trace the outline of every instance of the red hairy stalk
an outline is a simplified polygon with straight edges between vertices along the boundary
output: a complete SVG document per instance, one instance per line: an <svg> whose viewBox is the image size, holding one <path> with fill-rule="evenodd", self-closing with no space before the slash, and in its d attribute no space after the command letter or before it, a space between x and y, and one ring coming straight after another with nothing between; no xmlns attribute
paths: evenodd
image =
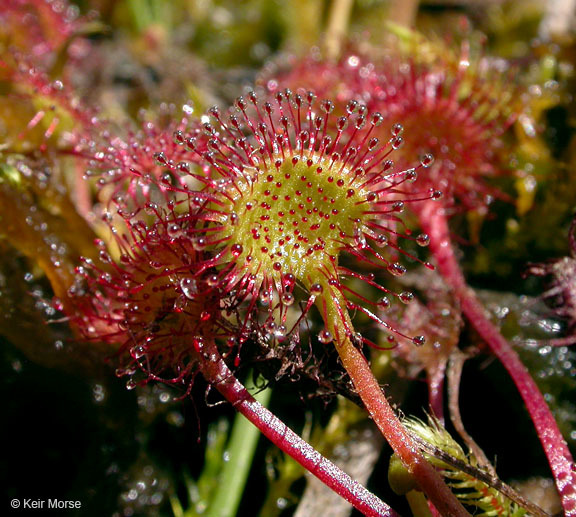
<svg viewBox="0 0 576 517"><path fill-rule="evenodd" d="M206 359L200 363L200 371L205 377L232 405L261 431L278 448L291 457L335 492L349 502L366 516L375 517L396 517L397 513L359 483L351 478L337 466L324 457L266 408L253 398L243 385L238 381L225 363L214 343L206 342L204 354Z"/></svg>
<svg viewBox="0 0 576 517"><path fill-rule="evenodd" d="M407 431L393 410L361 351L351 341L344 325L338 325L342 317L348 319L347 323L352 326L347 314L338 315L342 310L341 293L333 289L330 298L334 303L325 302L325 322L336 322L327 325L334 336L335 345L344 366L351 378L358 393L374 421L406 468L416 479L421 489L429 498L434 505L443 515L456 516L465 516L469 515L461 504L444 482L440 474L426 461L412 437Z"/></svg>
<svg viewBox="0 0 576 517"><path fill-rule="evenodd" d="M532 419L550 465L562 503L565 515L569 517L576 516L576 477L574 461L566 443L538 387L516 353L497 328L488 318L484 307L471 288L469 288L454 254L443 206L425 202L420 208L420 221L431 237L430 249L436 259L439 271L452 287L455 295L460 302L463 311L478 333L483 338L511 376L519 391Z"/></svg>

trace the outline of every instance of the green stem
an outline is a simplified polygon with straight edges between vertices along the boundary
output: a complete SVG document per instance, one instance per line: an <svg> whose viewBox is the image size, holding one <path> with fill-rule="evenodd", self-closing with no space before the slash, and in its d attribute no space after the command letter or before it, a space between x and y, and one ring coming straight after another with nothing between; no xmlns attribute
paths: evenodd
<svg viewBox="0 0 576 517"><path fill-rule="evenodd" d="M333 0L329 14L328 22L326 30L325 41L326 52L329 59L333 60L337 60L341 50L342 42L345 37L349 23L353 5L353 0Z"/></svg>
<svg viewBox="0 0 576 517"><path fill-rule="evenodd" d="M432 517L432 514L428 506L427 500L421 492L413 490L406 494L406 498L409 504L411 510L414 517Z"/></svg>
<svg viewBox="0 0 576 517"><path fill-rule="evenodd" d="M148 26L151 22L152 18L150 11L150 3L146 0L128 0L128 5L133 22L136 29L139 33L143 32Z"/></svg>
<svg viewBox="0 0 576 517"><path fill-rule="evenodd" d="M256 447L261 432L242 415L238 413L235 418L226 458L217 489L207 513L207 517L234 517L237 513L246 482L250 472ZM272 389L265 389L253 396L264 408L268 405L272 393ZM246 387L250 392L255 387L251 381Z"/></svg>

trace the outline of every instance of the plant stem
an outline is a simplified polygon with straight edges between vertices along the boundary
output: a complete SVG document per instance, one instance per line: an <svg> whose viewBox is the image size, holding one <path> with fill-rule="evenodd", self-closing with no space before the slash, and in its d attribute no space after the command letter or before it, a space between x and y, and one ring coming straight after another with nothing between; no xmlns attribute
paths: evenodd
<svg viewBox="0 0 576 517"><path fill-rule="evenodd" d="M260 434L257 428L252 425L241 415L237 413L233 426L229 444L226 452L228 456L221 473L218 485L207 513L207 517L235 517L251 467L255 450ZM253 396L264 408L269 402L272 393L272 389L265 389ZM248 384L247 389L254 388L253 384Z"/></svg>
<svg viewBox="0 0 576 517"><path fill-rule="evenodd" d="M446 369L446 363L442 361L433 372L427 372L427 378L429 401L430 408L433 414L443 423L444 421L444 398L443 394L444 386L444 381Z"/></svg>
<svg viewBox="0 0 576 517"><path fill-rule="evenodd" d="M453 250L447 219L442 205L437 202L423 202L419 209L420 222L423 230L430 235L430 250L436 260L439 271L452 288L461 305L462 310L478 333L483 338L511 376L522 397L533 422L549 462L566 517L576 517L576 476L573 459L566 443L538 387L516 353L494 324L489 320L482 304L472 289L468 287Z"/></svg>
<svg viewBox="0 0 576 517"><path fill-rule="evenodd" d="M401 26L412 27L415 25L415 21L419 5L419 0L393 0L389 2L388 11L388 20L391 22Z"/></svg>
<svg viewBox="0 0 576 517"><path fill-rule="evenodd" d="M382 501L324 457L310 445L288 427L272 413L258 402L235 377L222 358L214 342L206 340L203 352L205 360L200 363L201 373L230 403L280 449L291 457L333 490L348 501L366 516L375 517L395 517L399 515Z"/></svg>
<svg viewBox="0 0 576 517"><path fill-rule="evenodd" d="M428 506L428 502L422 493L414 490L406 493L406 498L409 504L410 508L412 512L415 517L432 517L432 514Z"/></svg>
<svg viewBox="0 0 576 517"><path fill-rule="evenodd" d="M323 297L323 315L328 330L332 333L340 358L368 412L404 466L414 477L422 490L442 514L448 516L470 516L462 505L444 482L441 476L423 456L418 446L401 422L390 405L364 356L349 339L346 327L353 328L347 312L345 302L342 295L337 289L331 288L328 296Z"/></svg>
<svg viewBox="0 0 576 517"><path fill-rule="evenodd" d="M353 0L333 0L331 5L325 37L325 49L329 60L337 60L340 54L343 38L344 40L350 19L353 4Z"/></svg>

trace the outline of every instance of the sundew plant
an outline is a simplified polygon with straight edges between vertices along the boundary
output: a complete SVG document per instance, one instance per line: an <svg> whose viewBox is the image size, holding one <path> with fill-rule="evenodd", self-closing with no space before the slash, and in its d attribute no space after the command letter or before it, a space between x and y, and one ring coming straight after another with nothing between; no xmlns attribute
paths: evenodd
<svg viewBox="0 0 576 517"><path fill-rule="evenodd" d="M302 1L7 0L0 13L0 331L5 450L1 458L6 508L57 509L83 515L192 517L353 515L384 516L576 516L575 306L576 200L573 87L576 7L570 2L449 2L321 0Z"/></svg>

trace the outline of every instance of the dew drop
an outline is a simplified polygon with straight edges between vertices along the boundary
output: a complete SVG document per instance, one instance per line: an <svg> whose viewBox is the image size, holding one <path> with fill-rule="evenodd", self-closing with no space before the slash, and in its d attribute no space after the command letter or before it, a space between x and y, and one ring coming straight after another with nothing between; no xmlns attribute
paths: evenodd
<svg viewBox="0 0 576 517"><path fill-rule="evenodd" d="M355 227L354 232L354 242L356 246L360 249L364 249L368 247L365 235L364 234L361 229Z"/></svg>
<svg viewBox="0 0 576 517"><path fill-rule="evenodd" d="M207 282L208 286L213 287L217 285L219 281L218 276L218 275L213 274L215 275L211 275L207 278Z"/></svg>
<svg viewBox="0 0 576 517"><path fill-rule="evenodd" d="M158 153L154 153L154 158L157 165L161 166L165 166L169 163L164 152L156 152Z"/></svg>
<svg viewBox="0 0 576 517"><path fill-rule="evenodd" d="M414 299L414 295L413 293L408 291L404 291L399 294L399 298L402 303L408 304Z"/></svg>
<svg viewBox="0 0 576 517"><path fill-rule="evenodd" d="M400 136L395 136L391 141L391 145L394 150L401 148L404 143L404 139Z"/></svg>
<svg viewBox="0 0 576 517"><path fill-rule="evenodd" d="M186 306L186 297L184 296L178 296L174 302L174 306L173 307L175 312L178 313L182 312Z"/></svg>
<svg viewBox="0 0 576 517"><path fill-rule="evenodd" d="M373 113L371 117L371 121L370 121L373 126L377 126L381 125L384 119L384 117L378 112L374 113Z"/></svg>
<svg viewBox="0 0 576 517"><path fill-rule="evenodd" d="M268 305L270 303L270 299L271 297L269 291L268 291L265 290L260 293L259 298L260 302L264 305Z"/></svg>
<svg viewBox="0 0 576 517"><path fill-rule="evenodd" d="M379 139L377 138L373 138L369 140L368 147L369 151L373 151L377 146L379 142Z"/></svg>
<svg viewBox="0 0 576 517"><path fill-rule="evenodd" d="M418 346L422 346L425 344L426 340L424 336L420 335L412 338L412 341L414 345Z"/></svg>
<svg viewBox="0 0 576 517"><path fill-rule="evenodd" d="M181 236L181 228L178 224L174 223L168 225L167 229L167 233L168 235L171 239L175 239Z"/></svg>
<svg viewBox="0 0 576 517"><path fill-rule="evenodd" d="M347 103L346 108L347 113L350 114L354 113L357 109L359 104L358 101L354 100L352 100Z"/></svg>
<svg viewBox="0 0 576 517"><path fill-rule="evenodd" d="M394 161L392 160L386 160L382 166L382 167L381 173L383 173L390 170L394 167Z"/></svg>
<svg viewBox="0 0 576 517"><path fill-rule="evenodd" d="M210 136L215 135L216 132L214 128L210 123L207 122L202 125L203 131L205 135Z"/></svg>
<svg viewBox="0 0 576 517"><path fill-rule="evenodd" d="M126 388L129 390L133 390L135 387L136 389L137 384L133 379L128 379L126 383Z"/></svg>
<svg viewBox="0 0 576 517"><path fill-rule="evenodd" d="M264 110L265 110L267 114L271 114L274 111L273 108L272 104L269 102L265 102L264 105Z"/></svg>
<svg viewBox="0 0 576 517"><path fill-rule="evenodd" d="M426 168L430 167L434 162L434 156L431 154L425 154L421 159L421 165Z"/></svg>
<svg viewBox="0 0 576 517"><path fill-rule="evenodd" d="M333 111L335 107L333 103L329 100L323 100L320 105L322 110L326 113L329 114Z"/></svg>
<svg viewBox="0 0 576 517"><path fill-rule="evenodd" d="M398 263L393 263L388 266L387 269L392 275L397 276L401 276L405 274L406 273L406 269L402 264Z"/></svg>
<svg viewBox="0 0 576 517"><path fill-rule="evenodd" d="M324 329L318 334L318 338L321 343L326 344L327 344L333 341L333 336L331 332L326 329Z"/></svg>
<svg viewBox="0 0 576 517"><path fill-rule="evenodd" d="M432 190L431 193L431 199L434 200L438 200L442 198L443 196L443 192L439 190Z"/></svg>
<svg viewBox="0 0 576 517"><path fill-rule="evenodd" d="M375 242L378 247L386 247L388 244L388 238L387 236L383 234L380 234L376 237Z"/></svg>
<svg viewBox="0 0 576 517"><path fill-rule="evenodd" d="M185 138L183 132L180 130L176 130L173 134L173 140L175 144L179 145L183 145L185 141Z"/></svg>
<svg viewBox="0 0 576 517"><path fill-rule="evenodd" d="M318 283L314 283L316 284L312 284L310 288L310 293L315 296L322 294L324 289L322 285Z"/></svg>
<svg viewBox="0 0 576 517"><path fill-rule="evenodd" d="M189 163L182 161L177 163L176 168L181 172L186 173L190 173L191 169Z"/></svg>
<svg viewBox="0 0 576 517"><path fill-rule="evenodd" d="M390 300L386 297L383 297L378 300L377 304L380 309L386 310L390 308L391 304Z"/></svg>
<svg viewBox="0 0 576 517"><path fill-rule="evenodd" d="M151 215L155 215L156 214L158 210L158 206L157 204L152 202L149 202L145 204L144 210L147 214Z"/></svg>
<svg viewBox="0 0 576 517"><path fill-rule="evenodd" d="M414 168L413 168L405 171L405 177L408 182L413 183L417 180L418 176L418 174Z"/></svg>
<svg viewBox="0 0 576 517"><path fill-rule="evenodd" d="M235 100L235 106L241 111L246 109L246 103L243 97L241 96Z"/></svg>
<svg viewBox="0 0 576 517"><path fill-rule="evenodd" d="M102 262L106 263L110 263L112 260L110 256L106 251L102 250L99 253L99 257Z"/></svg>
<svg viewBox="0 0 576 517"><path fill-rule="evenodd" d="M286 287L290 287L294 285L296 280L294 275L292 273L288 273L284 275L282 281L284 286Z"/></svg>
<svg viewBox="0 0 576 517"><path fill-rule="evenodd" d="M183 294L189 299L194 299L198 292L196 279L191 278L184 278L180 280L180 287Z"/></svg>
<svg viewBox="0 0 576 517"><path fill-rule="evenodd" d="M205 249L208 244L208 243L205 237L198 237L193 240L192 245L193 243L193 248L197 251L201 251Z"/></svg>
<svg viewBox="0 0 576 517"><path fill-rule="evenodd" d="M192 152L195 151L196 147L196 138L190 137L185 140L185 147L187 150Z"/></svg>
<svg viewBox="0 0 576 517"><path fill-rule="evenodd" d="M348 118L346 117L340 117L337 122L336 125L339 131L344 131L348 126Z"/></svg>
<svg viewBox="0 0 576 517"><path fill-rule="evenodd" d="M138 345L133 347L130 351L131 356L135 359L139 359L143 357L146 353L146 347L143 345Z"/></svg>
<svg viewBox="0 0 576 517"><path fill-rule="evenodd" d="M429 245L430 241L430 238L428 234L422 233L416 237L416 243L420 246L424 247Z"/></svg>
<svg viewBox="0 0 576 517"><path fill-rule="evenodd" d="M401 124L397 123L391 129L391 133L393 137L396 137L402 134L404 130L403 126Z"/></svg>
<svg viewBox="0 0 576 517"><path fill-rule="evenodd" d="M202 349L204 345L204 340L202 336L194 336L192 340L192 343L196 352L201 352Z"/></svg>
<svg viewBox="0 0 576 517"><path fill-rule="evenodd" d="M281 302L286 306L291 306L294 302L294 296L292 293L288 292L284 292L281 296Z"/></svg>

